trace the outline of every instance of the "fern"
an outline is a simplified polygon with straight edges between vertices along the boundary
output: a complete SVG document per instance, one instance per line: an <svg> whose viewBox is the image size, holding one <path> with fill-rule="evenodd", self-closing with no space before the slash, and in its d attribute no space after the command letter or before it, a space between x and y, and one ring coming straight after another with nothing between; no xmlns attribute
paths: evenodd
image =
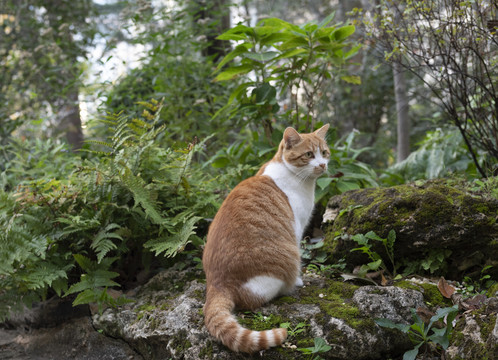
<svg viewBox="0 0 498 360"><path fill-rule="evenodd" d="M76 254L74 257L76 261L86 273L81 275L79 283L74 284L65 292L64 297L75 293L80 293L73 302L73 305L86 303L84 299L90 299L88 295L92 292L100 291L101 288L104 288L116 286L121 286L112 279L120 275L118 273L106 270L115 259L105 259L108 260L99 264L80 254Z"/></svg>
<svg viewBox="0 0 498 360"><path fill-rule="evenodd" d="M199 144L190 144L186 149L178 150L159 145L157 138L164 139L165 125L158 125L162 103L151 102L140 118L131 118L122 113L110 116L100 121L107 131L104 141L96 139L88 142L89 148L83 159L71 152L64 152L60 145L38 141L34 147L16 142L16 158L8 165L17 167L0 180L23 185L8 194L0 187L0 256L0 321L9 311L42 299L53 290L59 296L75 295L74 305L92 302L114 306L124 303L126 299L113 299L108 293L107 288L119 286L118 275L128 276L129 269L124 267L124 257L129 261L150 261L142 256L144 248L150 250L146 256L162 255L153 262L164 266L171 264L163 258L177 256L190 242L197 246L196 225L201 218L197 214L205 213L206 203L213 200L212 191L200 188L204 174L200 172L194 176L190 173L194 153L202 148Z"/></svg>
<svg viewBox="0 0 498 360"><path fill-rule="evenodd" d="M164 257L171 257L182 251L195 233L196 226L194 225L202 218L195 216L185 218L185 219L179 230L168 236L161 237L156 239L150 240L144 244L144 247L154 252L156 256L164 253ZM184 216L184 213L179 215Z"/></svg>
<svg viewBox="0 0 498 360"><path fill-rule="evenodd" d="M64 267L66 268L60 268L60 266L49 262L43 262L37 264L22 276L22 280L25 282L26 286L29 290L37 290L52 286L53 282L57 280L67 279L68 277L67 272L73 267L72 263Z"/></svg>
<svg viewBox="0 0 498 360"><path fill-rule="evenodd" d="M133 197L135 201L135 206L140 204L149 218L157 225L168 226L166 219L163 218L159 212L158 207L156 203L153 199L151 193L146 189L146 185L144 181L138 176L133 175L131 171L126 167L125 170L121 178L123 182L129 190L133 193Z"/></svg>
<svg viewBox="0 0 498 360"><path fill-rule="evenodd" d="M118 239L122 241L123 239L120 235L114 232L109 232L112 230L121 228L121 226L115 223L111 223L103 229L100 230L94 238L90 247L96 252L97 256L97 261L99 264L109 251L117 249L117 247L111 239Z"/></svg>

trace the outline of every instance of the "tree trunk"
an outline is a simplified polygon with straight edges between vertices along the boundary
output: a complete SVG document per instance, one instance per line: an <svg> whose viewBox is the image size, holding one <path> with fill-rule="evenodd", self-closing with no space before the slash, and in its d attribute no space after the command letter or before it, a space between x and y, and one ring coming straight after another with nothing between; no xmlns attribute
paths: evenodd
<svg viewBox="0 0 498 360"><path fill-rule="evenodd" d="M77 87L73 85L64 103L59 110L59 120L62 131L66 133L67 140L73 150L74 151L80 149L83 144L83 136L82 127L79 109L78 92Z"/></svg>
<svg viewBox="0 0 498 360"><path fill-rule="evenodd" d="M223 57L230 51L230 45L229 41L216 39L217 36L230 28L230 12L228 4L230 4L230 0L216 0L209 2L199 0L195 0L198 10L195 16L198 25L196 32L207 37L208 46L202 50L202 55L206 57L213 57L214 62ZM214 26L211 24L217 24Z"/></svg>
<svg viewBox="0 0 498 360"><path fill-rule="evenodd" d="M397 162L401 162L409 156L410 152L410 120L408 114L409 104L408 106L407 88L405 76L405 73L401 64L397 60L393 64L393 76L396 105L397 119Z"/></svg>

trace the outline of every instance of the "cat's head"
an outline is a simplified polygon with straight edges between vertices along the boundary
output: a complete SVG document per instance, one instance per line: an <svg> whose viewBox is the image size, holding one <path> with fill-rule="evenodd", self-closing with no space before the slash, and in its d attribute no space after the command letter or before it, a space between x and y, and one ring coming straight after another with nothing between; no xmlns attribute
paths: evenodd
<svg viewBox="0 0 498 360"><path fill-rule="evenodd" d="M289 127L284 132L282 141L279 147L280 158L288 168L292 171L299 177L303 179L316 178L326 172L328 163L330 156L330 152L327 144L325 138L329 125L327 124L314 132L307 134L300 134L294 129Z"/></svg>

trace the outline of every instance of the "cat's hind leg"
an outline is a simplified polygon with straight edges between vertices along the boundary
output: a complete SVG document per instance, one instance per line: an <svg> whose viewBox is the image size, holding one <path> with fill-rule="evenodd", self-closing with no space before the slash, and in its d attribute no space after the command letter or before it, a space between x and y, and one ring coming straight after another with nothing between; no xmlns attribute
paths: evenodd
<svg viewBox="0 0 498 360"><path fill-rule="evenodd" d="M260 275L252 278L242 285L242 289L244 290L246 301L251 304L250 308L256 308L268 302L281 294L286 293L289 291L288 287L283 280L270 276L264 275Z"/></svg>

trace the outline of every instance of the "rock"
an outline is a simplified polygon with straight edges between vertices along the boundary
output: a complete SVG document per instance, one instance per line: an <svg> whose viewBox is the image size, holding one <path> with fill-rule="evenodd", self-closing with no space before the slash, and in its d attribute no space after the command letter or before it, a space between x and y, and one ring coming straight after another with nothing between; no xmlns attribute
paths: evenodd
<svg viewBox="0 0 498 360"><path fill-rule="evenodd" d="M326 218L334 218L327 226L325 245L332 262L345 257L348 264L354 266L368 263L368 258L360 252L350 252L351 249L358 246L350 237L356 234L365 234L371 230L382 238L386 238L390 230L394 229L396 233L394 252L395 261L407 265L411 263L420 266L421 259L430 259L431 271L446 273L449 279L458 279L465 275L478 274L486 264L493 266L489 274L498 278L498 199L468 192L446 184L441 181L430 181L422 185L410 184L384 188L354 190L331 198L328 204ZM388 265L387 257L381 243L372 240L374 250L383 256Z"/></svg>
<svg viewBox="0 0 498 360"><path fill-rule="evenodd" d="M79 359L83 360L120 359L248 359L248 355L233 353L213 338L204 327L202 308L204 303L205 287L202 271L194 269L180 271L168 270L158 274L142 287L136 289L131 297L134 302L117 309L109 308L90 317L87 309L68 312L57 322L45 322L56 309L66 308L65 304L57 306L55 300L37 307L26 315L16 317L16 321L0 326L0 358L21 360L34 359ZM316 354L325 359L376 359L397 358L414 347L407 336L400 331L379 327L374 319L385 318L397 323L411 324L410 308L423 309L430 313L425 304L447 306L444 299L438 299L436 284L405 280L392 286L358 286L310 274L303 274L304 286L291 295L278 298L255 312L236 312L239 322L250 329L259 330L269 329L287 322L289 333L288 342L285 346L268 350L252 356L267 359L309 359L309 355L303 353L298 349L311 348L318 337L332 348L329 352ZM498 345L498 298L492 297L483 302L481 308L466 312L457 320L448 352L449 359L468 359L495 358Z"/></svg>
<svg viewBox="0 0 498 360"><path fill-rule="evenodd" d="M450 346L446 352L447 359L451 360L464 359L472 360L491 359L498 359L498 318L496 312L493 314L486 314L478 311L476 312L466 312L458 321L455 327ZM493 298L497 302L497 298Z"/></svg>
<svg viewBox="0 0 498 360"><path fill-rule="evenodd" d="M352 285L323 278L304 275L305 286L291 296L282 297L263 307L255 313L239 312L237 316L243 325L254 330L270 329L284 323L289 323L288 347L266 350L262 356L266 359L303 359L308 358L295 348L313 347L313 338L322 337L333 349L328 353L320 354L321 358L348 359L384 359L386 354L401 354L412 346L407 337L397 332L377 326L373 320L379 316L406 323L411 319L409 308L424 306L422 294L413 290L390 287L383 288L372 286L362 288ZM158 275L136 293L136 301L124 310L106 309L103 314L93 316L94 326L109 336L122 339L133 347L146 359L166 358L179 359L246 359L246 355L233 353L215 340L204 327L202 310L205 287L199 272L197 279L191 280L192 274L188 271L179 273L167 271ZM292 330L301 326L305 331L292 335Z"/></svg>
<svg viewBox="0 0 498 360"><path fill-rule="evenodd" d="M72 319L53 328L23 329L8 330L0 328L0 358L16 360L63 360L67 359L84 360L130 360L143 358L122 341L102 335L93 328L90 317L82 317Z"/></svg>

